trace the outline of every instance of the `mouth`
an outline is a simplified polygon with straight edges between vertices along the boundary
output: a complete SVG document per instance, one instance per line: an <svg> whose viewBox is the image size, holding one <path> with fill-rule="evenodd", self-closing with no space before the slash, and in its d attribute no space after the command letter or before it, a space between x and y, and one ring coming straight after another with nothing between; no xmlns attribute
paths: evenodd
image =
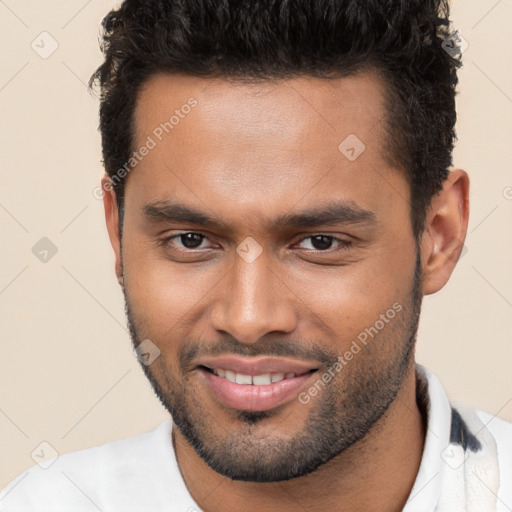
<svg viewBox="0 0 512 512"><path fill-rule="evenodd" d="M242 411L262 411L269 410L290 402L297 397L301 389L306 387L308 382L319 369L313 368L308 369L296 368L296 371L271 371L261 372L254 368L241 372L216 366L199 365L197 369L200 376L217 401L230 408Z"/></svg>
<svg viewBox="0 0 512 512"><path fill-rule="evenodd" d="M242 385L251 385L264 386L287 379L292 379L310 373L317 371L317 369L312 369L298 373L294 372L286 372L288 373L280 372L264 373L257 375L249 375L219 368L212 368L205 366L199 366L203 369L219 377L227 380L230 382Z"/></svg>

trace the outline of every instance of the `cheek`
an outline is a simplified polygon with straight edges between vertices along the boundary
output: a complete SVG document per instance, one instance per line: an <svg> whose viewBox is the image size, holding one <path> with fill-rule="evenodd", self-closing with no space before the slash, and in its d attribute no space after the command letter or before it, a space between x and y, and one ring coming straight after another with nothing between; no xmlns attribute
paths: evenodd
<svg viewBox="0 0 512 512"><path fill-rule="evenodd" d="M335 338L338 344L348 344L367 328L372 326L381 319L381 315L385 315L385 319L394 318L397 309L402 309L409 299L414 269L414 254L398 259L382 251L380 254L372 255L352 266L342 267L333 267L329 271L325 269L306 272L294 276L292 289L295 295L299 297L303 306L304 315L323 332L330 332ZM388 332L388 324L395 323L391 320L385 325ZM380 321L378 327L382 326Z"/></svg>
<svg viewBox="0 0 512 512"><path fill-rule="evenodd" d="M167 261L160 255L156 255L154 249L149 248L143 244L126 243L123 253L123 259L126 291L138 323L143 326L149 337L153 336L156 340L166 340L183 334L190 325L198 321L201 305L205 303L205 295L207 291L213 288L218 279L212 271L192 265L181 265Z"/></svg>

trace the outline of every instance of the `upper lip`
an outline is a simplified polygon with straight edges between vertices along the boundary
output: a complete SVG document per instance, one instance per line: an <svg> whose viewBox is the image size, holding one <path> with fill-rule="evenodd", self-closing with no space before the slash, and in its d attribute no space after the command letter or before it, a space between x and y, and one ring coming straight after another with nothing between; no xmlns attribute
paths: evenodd
<svg viewBox="0 0 512 512"><path fill-rule="evenodd" d="M254 357L246 358L237 356L228 355L219 357L203 358L198 362L199 366L204 366L213 369L223 369L246 375L253 376L269 373L292 373L301 374L309 371L318 369L320 365L314 361L299 361L285 358L263 357Z"/></svg>

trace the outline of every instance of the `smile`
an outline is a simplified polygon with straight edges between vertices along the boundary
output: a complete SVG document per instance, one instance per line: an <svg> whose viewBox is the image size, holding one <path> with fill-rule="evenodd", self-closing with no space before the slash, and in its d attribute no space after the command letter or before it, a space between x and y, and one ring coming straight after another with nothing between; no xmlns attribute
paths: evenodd
<svg viewBox="0 0 512 512"><path fill-rule="evenodd" d="M253 376L219 368L209 368L205 367L205 369L210 371L214 374L231 382L243 385L268 385L272 383L279 382L285 379L290 379L310 372L315 370L311 370L300 373L290 372L285 374L281 372L269 373L265 373Z"/></svg>
<svg viewBox="0 0 512 512"><path fill-rule="evenodd" d="M198 368L199 374L216 401L232 409L248 411L262 411L272 409L296 399L302 388L307 387L307 383L317 371L314 369L300 373L290 372L273 372L254 375L249 375L219 368L214 369L202 366Z"/></svg>

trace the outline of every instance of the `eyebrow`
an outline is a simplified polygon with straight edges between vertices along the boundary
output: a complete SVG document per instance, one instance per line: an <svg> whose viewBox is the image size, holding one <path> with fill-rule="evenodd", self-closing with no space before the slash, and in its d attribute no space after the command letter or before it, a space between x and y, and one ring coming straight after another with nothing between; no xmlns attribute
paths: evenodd
<svg viewBox="0 0 512 512"><path fill-rule="evenodd" d="M330 225L347 224L376 224L376 216L373 212L361 208L351 201L339 201L294 213L287 213L269 221L280 229L293 228L311 228ZM209 228L221 230L229 233L233 232L233 228L223 221L195 208L177 202L155 201L143 205L143 212L148 221L192 224Z"/></svg>

